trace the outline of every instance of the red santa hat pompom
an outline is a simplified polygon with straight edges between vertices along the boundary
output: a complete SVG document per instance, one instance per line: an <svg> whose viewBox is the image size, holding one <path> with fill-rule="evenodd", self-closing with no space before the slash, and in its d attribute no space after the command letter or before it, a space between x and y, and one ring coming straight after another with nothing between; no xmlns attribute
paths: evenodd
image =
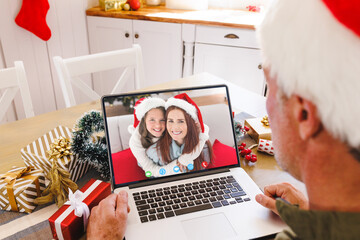
<svg viewBox="0 0 360 240"><path fill-rule="evenodd" d="M154 97L151 97L147 98L142 98L138 100L135 104L134 111L134 123L133 127L136 128L140 122L147 112L154 108L163 107L165 107L165 102L163 99Z"/></svg>
<svg viewBox="0 0 360 240"><path fill-rule="evenodd" d="M333 136L338 138L355 148L360 148L360 128L357 127L360 114L360 109L358 105L360 101L360 16L360 0L274 0L257 30L264 61L263 65L270 70L270 75L276 78L278 86L287 96L295 94L312 101L317 107L318 113L324 126Z"/></svg>
<svg viewBox="0 0 360 240"><path fill-rule="evenodd" d="M165 109L167 109L171 106L175 106L182 109L191 116L192 119L196 122L200 123L201 130L204 134L204 125L202 117L201 112L197 105L186 93L182 93L175 96L171 98L169 98L165 104Z"/></svg>

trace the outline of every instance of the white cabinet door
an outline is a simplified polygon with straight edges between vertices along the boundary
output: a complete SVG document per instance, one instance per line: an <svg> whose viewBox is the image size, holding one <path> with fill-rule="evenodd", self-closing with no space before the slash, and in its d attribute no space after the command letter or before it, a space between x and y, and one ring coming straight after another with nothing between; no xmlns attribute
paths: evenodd
<svg viewBox="0 0 360 240"><path fill-rule="evenodd" d="M183 47L181 35L181 24L146 21L137 20L133 20L133 26L134 42L140 45L142 49L145 77L145 83L141 83L141 87L144 87L169 81L177 79L182 77L182 61Z"/></svg>
<svg viewBox="0 0 360 240"><path fill-rule="evenodd" d="M234 47L197 43L195 45L194 68L194 74L204 72L208 72L226 80L234 83L238 85L261 95L264 95L264 87L265 85L263 72L261 68L261 59L260 50L249 48Z"/></svg>
<svg viewBox="0 0 360 240"><path fill-rule="evenodd" d="M145 76L145 82L140 83L140 87L144 87L176 79L181 78L182 74L182 52L181 24L122 19L101 17L89 17L87 18L88 22L89 40L91 53L95 53L119 49L130 48L133 43L139 44L142 50ZM94 90L100 94L108 94L112 89L116 81L120 75L120 71L115 70L93 75L94 81ZM124 91L134 90L133 75L129 79L129 83L125 86Z"/></svg>
<svg viewBox="0 0 360 240"><path fill-rule="evenodd" d="M96 53L109 51L128 48L131 48L133 42L132 35L133 37L132 28L132 20L113 18L95 17L87 16L90 48L91 54ZM108 94L110 93L121 74L123 69L117 69L104 72L93 74L93 87L96 92L101 95ZM126 91L135 90L134 80L133 82L134 75L128 77L128 83L124 87L124 92Z"/></svg>

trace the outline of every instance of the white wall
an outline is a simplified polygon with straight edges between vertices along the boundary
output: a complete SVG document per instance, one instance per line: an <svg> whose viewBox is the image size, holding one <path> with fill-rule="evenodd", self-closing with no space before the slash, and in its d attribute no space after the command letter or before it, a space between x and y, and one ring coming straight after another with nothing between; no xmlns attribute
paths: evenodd
<svg viewBox="0 0 360 240"><path fill-rule="evenodd" d="M22 0L0 0L0 68L9 67L14 66L14 61L19 60L23 61L29 84L30 91L36 115L63 108L64 104L61 91L52 61L53 56L59 55L65 58L89 54L89 49L86 22L86 9L98 5L98 0L49 0L50 8L47 14L47 23L51 30L52 34L51 38L46 42L29 32L15 24L14 20L21 8ZM10 108L5 121L11 121L24 118L25 116L19 96L15 100L14 107Z"/></svg>

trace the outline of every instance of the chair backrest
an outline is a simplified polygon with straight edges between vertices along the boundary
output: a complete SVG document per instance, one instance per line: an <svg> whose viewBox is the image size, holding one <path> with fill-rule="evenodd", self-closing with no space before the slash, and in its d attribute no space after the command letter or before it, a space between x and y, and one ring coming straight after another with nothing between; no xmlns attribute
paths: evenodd
<svg viewBox="0 0 360 240"><path fill-rule="evenodd" d="M59 78L65 102L66 107L75 106L76 102L73 90L72 85L76 86L80 90L92 100L97 100L102 97L81 80L79 76L84 74L93 73L119 68L125 68L110 94L119 92L126 82L125 81L129 74L131 74L133 68L135 71L135 87L136 89L140 88L140 82L144 82L144 74L141 47L135 43L132 48L112 51L65 59L58 56L53 57L55 67Z"/></svg>
<svg viewBox="0 0 360 240"><path fill-rule="evenodd" d="M14 63L15 67L3 69L0 69L0 89L4 90L1 96L0 101L0 120L2 120L6 113L10 105L14 99L16 95L19 88L21 95L26 117L32 117L35 115L31 99L30 92L23 63L22 61L15 61Z"/></svg>

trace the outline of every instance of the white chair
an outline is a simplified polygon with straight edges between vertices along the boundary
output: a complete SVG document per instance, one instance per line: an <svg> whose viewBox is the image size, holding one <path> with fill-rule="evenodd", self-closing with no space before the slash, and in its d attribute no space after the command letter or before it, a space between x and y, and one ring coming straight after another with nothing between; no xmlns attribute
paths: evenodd
<svg viewBox="0 0 360 240"><path fill-rule="evenodd" d="M132 73L131 69L135 69L135 88L140 89L140 82L144 82L144 74L141 47L135 43L132 48L106 52L83 56L65 59L58 56L53 57L55 67L59 78L65 102L66 107L74 106L76 103L72 85L76 86L79 89L92 100L97 100L102 97L98 94L86 84L83 81L79 76L84 74L93 73L119 68L125 68L115 86L111 92L111 94L120 92L125 83L125 80L128 75Z"/></svg>
<svg viewBox="0 0 360 240"><path fill-rule="evenodd" d="M30 94L30 92L23 63L22 61L15 61L14 63L15 67L3 69L0 69L0 89L5 89L1 95L0 102L0 120L2 120L6 113L10 105L14 99L19 89L21 94L22 99L26 118L35 116Z"/></svg>

